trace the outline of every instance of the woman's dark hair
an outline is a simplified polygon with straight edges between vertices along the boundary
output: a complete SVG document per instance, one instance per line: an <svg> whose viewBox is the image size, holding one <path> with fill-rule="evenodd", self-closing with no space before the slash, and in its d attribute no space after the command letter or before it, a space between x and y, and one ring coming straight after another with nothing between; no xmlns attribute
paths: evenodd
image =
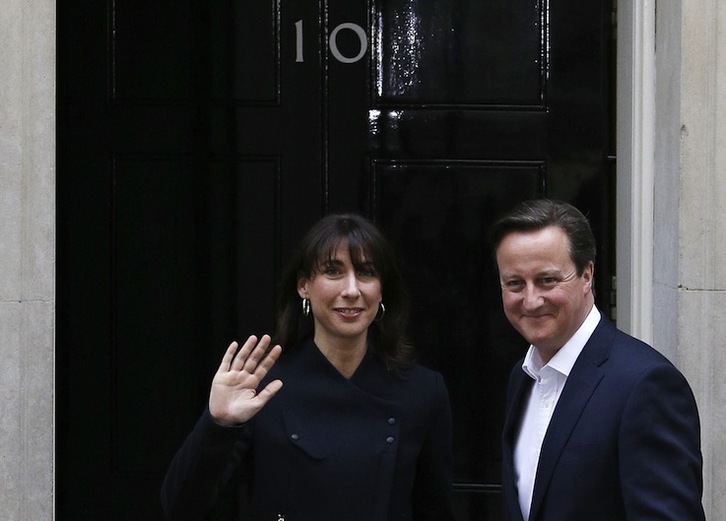
<svg viewBox="0 0 726 521"><path fill-rule="evenodd" d="M375 320L369 328L369 346L371 338L390 370L404 368L413 363L413 349L406 339L405 333L408 316L408 302L405 287L391 246L379 230L366 218L353 214L328 215L318 221L303 238L282 275L278 285L276 339L285 349L291 348L314 334L313 314L304 317L297 289L299 279L313 277L321 265L332 259L338 247L345 243L355 269L363 269L365 264L372 265L380 280L385 310L382 317Z"/></svg>
<svg viewBox="0 0 726 521"><path fill-rule="evenodd" d="M493 224L490 230L490 239L495 253L504 237L512 232L523 232L540 230L549 226L557 226L565 232L569 240L570 256L576 267L579 277L590 262L595 262L596 252L596 243L587 218L575 207L565 202L546 199L536 199L522 202Z"/></svg>

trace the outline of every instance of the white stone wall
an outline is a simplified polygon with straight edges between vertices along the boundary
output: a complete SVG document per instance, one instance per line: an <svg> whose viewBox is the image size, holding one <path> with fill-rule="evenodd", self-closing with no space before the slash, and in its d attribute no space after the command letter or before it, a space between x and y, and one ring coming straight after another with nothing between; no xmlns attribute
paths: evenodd
<svg viewBox="0 0 726 521"><path fill-rule="evenodd" d="M708 0L704 2L689 1L684 3L682 23L681 166L680 207L681 220L679 230L680 246L678 332L679 362L692 380L701 409L706 476L706 506L712 520L726 519L726 383L726 316L726 179L726 7L717 0Z"/></svg>
<svg viewBox="0 0 726 521"><path fill-rule="evenodd" d="M3 0L0 10L0 411L0 518L4 521L53 520L54 428L54 333L55 182L55 3L48 0L33 1Z"/></svg>
<svg viewBox="0 0 726 521"><path fill-rule="evenodd" d="M726 252L726 5L719 6L720 0L689 0L682 2L661 1L657 3L656 44L656 125L654 207L654 295L653 317L654 344L663 350L685 373L695 392L701 416L704 463L704 506L709 520L726 520L726 357Z"/></svg>

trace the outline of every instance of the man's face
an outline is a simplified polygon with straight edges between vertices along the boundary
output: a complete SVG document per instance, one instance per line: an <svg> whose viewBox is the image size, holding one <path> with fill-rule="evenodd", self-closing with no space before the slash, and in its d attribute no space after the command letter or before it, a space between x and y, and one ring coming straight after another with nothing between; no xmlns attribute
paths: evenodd
<svg viewBox="0 0 726 521"><path fill-rule="evenodd" d="M568 237L562 229L555 225L540 230L523 232L513 232L505 236L496 251L496 255L502 291L503 308L508 319L521 335L537 349L545 363L569 340L586 318L593 304L591 288L594 267L591 262L579 276L570 255Z"/></svg>

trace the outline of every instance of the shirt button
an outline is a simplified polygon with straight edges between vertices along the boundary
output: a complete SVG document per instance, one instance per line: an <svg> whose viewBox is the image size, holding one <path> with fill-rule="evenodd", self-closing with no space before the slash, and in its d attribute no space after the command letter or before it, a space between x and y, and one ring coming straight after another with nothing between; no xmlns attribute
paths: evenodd
<svg viewBox="0 0 726 521"><path fill-rule="evenodd" d="M299 439L299 435L295 433L291 435L291 439L294 441L297 441Z"/></svg>
<svg viewBox="0 0 726 521"><path fill-rule="evenodd" d="M390 436L386 438L386 442L389 444L392 444L394 441L394 437Z"/></svg>
<svg viewBox="0 0 726 521"><path fill-rule="evenodd" d="M396 419L392 417L390 417L387 421L388 424L392 426L396 424Z"/></svg>

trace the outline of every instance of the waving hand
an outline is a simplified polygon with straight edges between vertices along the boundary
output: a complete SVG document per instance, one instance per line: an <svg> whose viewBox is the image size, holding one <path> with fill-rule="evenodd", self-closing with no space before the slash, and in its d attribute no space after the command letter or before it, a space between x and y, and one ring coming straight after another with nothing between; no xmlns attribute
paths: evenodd
<svg viewBox="0 0 726 521"><path fill-rule="evenodd" d="M238 425L251 419L282 387L282 381L276 380L269 383L261 390L257 391L259 384L280 356L282 346L276 345L267 351L271 340L269 336L264 334L259 341L253 334L238 350L238 342L231 342L213 379L209 401L209 409L214 421L223 426Z"/></svg>

